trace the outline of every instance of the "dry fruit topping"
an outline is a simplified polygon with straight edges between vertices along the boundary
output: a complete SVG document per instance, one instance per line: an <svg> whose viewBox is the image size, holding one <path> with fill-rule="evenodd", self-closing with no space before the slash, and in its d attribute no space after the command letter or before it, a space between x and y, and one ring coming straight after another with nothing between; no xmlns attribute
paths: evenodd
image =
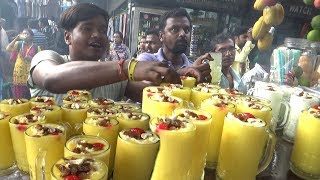
<svg viewBox="0 0 320 180"><path fill-rule="evenodd" d="M129 112L124 112L120 114L126 119L135 120L146 120L150 119L149 115L145 114L145 113Z"/></svg>
<svg viewBox="0 0 320 180"><path fill-rule="evenodd" d="M218 99L226 101L236 102L240 99L235 96L233 96L225 94L215 94L213 95L212 96L213 99Z"/></svg>
<svg viewBox="0 0 320 180"><path fill-rule="evenodd" d="M81 103L75 103L77 102L63 105L63 107L70 109L78 110L81 109L85 109L89 107L87 104Z"/></svg>
<svg viewBox="0 0 320 180"><path fill-rule="evenodd" d="M0 111L0 120L1 120L11 115L8 114L8 113Z"/></svg>
<svg viewBox="0 0 320 180"><path fill-rule="evenodd" d="M179 101L173 97L162 94L153 94L153 95L149 97L151 99L155 101L162 102L177 103L179 103Z"/></svg>
<svg viewBox="0 0 320 180"><path fill-rule="evenodd" d="M117 111L115 109L103 108L89 108L88 111L88 113L91 113L97 115L113 115L117 114Z"/></svg>
<svg viewBox="0 0 320 180"><path fill-rule="evenodd" d="M184 110L183 112L177 115L177 117L178 119L183 118L181 119L197 120L208 120L208 117L204 115L201 115L200 113L200 115L193 111L189 110Z"/></svg>
<svg viewBox="0 0 320 180"><path fill-rule="evenodd" d="M220 87L218 87L218 86L207 83L201 83L197 85L198 86L193 88L194 90L206 93L213 93L217 92Z"/></svg>
<svg viewBox="0 0 320 180"><path fill-rule="evenodd" d="M310 114L311 114L316 118L320 118L320 107L317 105L313 105L315 106L311 106L313 107L308 110Z"/></svg>
<svg viewBox="0 0 320 180"><path fill-rule="evenodd" d="M90 96L91 93L85 90L72 90L68 92L68 94L76 96Z"/></svg>
<svg viewBox="0 0 320 180"><path fill-rule="evenodd" d="M142 137L142 133L143 134L146 132L142 129L138 128L132 128L128 130L125 130L123 133L123 134L128 136L132 138L134 138L138 140L144 139L146 139Z"/></svg>
<svg viewBox="0 0 320 180"><path fill-rule="evenodd" d="M77 158L73 157L70 159L64 159L65 164L57 164L55 165L58 170L60 171L61 177L62 178L64 178L64 180L79 180L90 179L90 173L99 170L92 164L94 164L95 160L87 157L85 158Z"/></svg>
<svg viewBox="0 0 320 180"><path fill-rule="evenodd" d="M23 124L25 125L37 122L43 120L44 120L45 117L41 115L28 114L24 114L26 115L21 115L16 117L18 118L14 118L12 121L12 123L17 124L21 124L19 125Z"/></svg>
<svg viewBox="0 0 320 180"><path fill-rule="evenodd" d="M137 111L141 112L141 108L137 105L135 104L125 103L121 103L123 104L118 104L114 107L121 112L137 112Z"/></svg>
<svg viewBox="0 0 320 180"><path fill-rule="evenodd" d="M232 113L233 116L241 121L252 125L253 126L258 127L262 127L266 125L266 123L262 120L257 118L253 115L250 113ZM229 116L231 113L228 114L228 115Z"/></svg>
<svg viewBox="0 0 320 180"><path fill-rule="evenodd" d="M92 99L91 102L92 104L103 105L113 105L114 103L114 101L110 99L104 98L95 98L97 99Z"/></svg>
<svg viewBox="0 0 320 180"><path fill-rule="evenodd" d="M167 84L163 87L167 88L172 89L183 89L183 86L180 84Z"/></svg>
<svg viewBox="0 0 320 180"><path fill-rule="evenodd" d="M244 94L239 91L230 89L222 89L218 92L232 95L241 95Z"/></svg>
<svg viewBox="0 0 320 180"><path fill-rule="evenodd" d="M90 143L85 140L74 140L76 145L77 146L73 149L71 149L71 151L77 154L86 154L94 152L103 150L105 146L105 144L99 142L91 143Z"/></svg>
<svg viewBox="0 0 320 180"><path fill-rule="evenodd" d="M302 97L306 99L311 99L314 97L310 94L302 91L298 93L297 96Z"/></svg>
<svg viewBox="0 0 320 180"><path fill-rule="evenodd" d="M246 103L249 108L252 109L260 110L265 111L270 110L270 108L269 107L259 103L254 103L250 102L248 103L249 102Z"/></svg>
<svg viewBox="0 0 320 180"><path fill-rule="evenodd" d="M158 136L153 133L149 131L146 131L142 129L138 128L132 128L130 129L124 130L120 132L120 137L124 140L134 142L140 144L146 144L155 143L159 141L159 140Z"/></svg>
<svg viewBox="0 0 320 180"><path fill-rule="evenodd" d="M161 87L148 87L146 91L146 92L151 93L163 93L165 90L165 88Z"/></svg>
<svg viewBox="0 0 320 180"><path fill-rule="evenodd" d="M9 105L13 105L22 104L28 102L28 100L24 99L6 99L2 101L2 103L9 104Z"/></svg>
<svg viewBox="0 0 320 180"><path fill-rule="evenodd" d="M30 112L42 113L45 112L49 111L53 111L54 109L52 106L48 105L37 105L39 106L32 107L30 110Z"/></svg>
<svg viewBox="0 0 320 180"><path fill-rule="evenodd" d="M114 123L113 123L111 118L107 116L103 116L101 117L90 117L87 122L87 123L97 126L108 127L112 127Z"/></svg>
<svg viewBox="0 0 320 180"><path fill-rule="evenodd" d="M88 100L88 99L82 96L67 95L67 96L63 98L63 100L68 101L79 103L87 102Z"/></svg>
<svg viewBox="0 0 320 180"><path fill-rule="evenodd" d="M32 100L35 102L42 102L49 105L54 105L55 104L53 98L51 97L47 97L43 96L41 97L36 97Z"/></svg>
<svg viewBox="0 0 320 180"><path fill-rule="evenodd" d="M46 136L51 135L57 135L63 133L63 131L62 130L51 125L44 125L39 124L35 125L30 128L31 134L31 136L36 137Z"/></svg>
<svg viewBox="0 0 320 180"><path fill-rule="evenodd" d="M164 118L159 118L158 121L157 128L163 130L177 130L183 128L185 128L187 126L188 122L185 120L179 120L178 121L177 116L173 116L171 117L166 117L163 119Z"/></svg>

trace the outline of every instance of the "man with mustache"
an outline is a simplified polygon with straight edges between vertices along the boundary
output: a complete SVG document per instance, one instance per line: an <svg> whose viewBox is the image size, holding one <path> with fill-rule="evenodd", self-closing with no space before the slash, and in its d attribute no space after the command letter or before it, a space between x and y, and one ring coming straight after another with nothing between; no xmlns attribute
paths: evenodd
<svg viewBox="0 0 320 180"><path fill-rule="evenodd" d="M223 88L236 89L238 90L239 85L241 78L240 80L240 75L234 70L231 67L235 59L235 55L236 51L233 40L232 39L228 34L223 33L218 35L214 38L212 42L213 52L217 52L222 54L222 66L221 73L222 71L220 85Z"/></svg>
<svg viewBox="0 0 320 180"><path fill-rule="evenodd" d="M145 41L146 51L148 53L157 53L160 48L161 48L162 44L159 37L159 31L155 30L149 30L148 32L147 30L146 37L146 43ZM138 58L139 60L139 57Z"/></svg>
<svg viewBox="0 0 320 180"><path fill-rule="evenodd" d="M197 82L211 82L210 67L207 61L212 60L211 56L207 52L205 55L201 56L192 63L187 57L184 53L186 52L191 39L191 19L186 10L181 8L177 9L174 9L163 14L160 19L160 30L159 35L162 46L157 53L152 54L148 53L142 53L138 58L139 61L154 61L161 62L168 65L171 68L178 72L180 75L195 76L195 74L200 73L202 77L198 76ZM129 82L128 84L134 92L140 92L135 94L137 98L132 100L141 101L142 96L141 91L145 87L151 85L150 83L142 82ZM193 71L185 71L189 67L193 68Z"/></svg>

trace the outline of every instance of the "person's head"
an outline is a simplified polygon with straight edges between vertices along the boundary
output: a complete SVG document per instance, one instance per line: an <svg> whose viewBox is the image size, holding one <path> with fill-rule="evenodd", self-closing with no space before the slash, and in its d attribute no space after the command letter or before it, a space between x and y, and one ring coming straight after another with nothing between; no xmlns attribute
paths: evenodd
<svg viewBox="0 0 320 180"><path fill-rule="evenodd" d="M231 66L233 64L235 57L235 48L234 43L231 36L225 33L224 33L217 35L212 41L212 51L214 52L218 52L222 53L222 68L226 68Z"/></svg>
<svg viewBox="0 0 320 180"><path fill-rule="evenodd" d="M64 37L66 42L69 46L70 55L74 56L78 59L95 61L100 59L104 54L107 46L109 45L106 33L107 33L107 29L108 21L109 17L106 11L102 9L95 5L86 3L82 3L75 5L64 11L61 17L59 26L65 30Z"/></svg>
<svg viewBox="0 0 320 180"><path fill-rule="evenodd" d="M260 65L266 72L270 72L270 68L271 64L270 59L273 52L273 49L275 48L271 48L265 51L260 51L255 58L254 61Z"/></svg>
<svg viewBox="0 0 320 180"><path fill-rule="evenodd" d="M146 36L141 36L139 43L139 48L140 52L143 52L141 53L146 52Z"/></svg>
<svg viewBox="0 0 320 180"><path fill-rule="evenodd" d="M161 48L162 44L159 37L159 31L157 30L150 30L146 32L146 51L149 53L154 53L159 52L157 51Z"/></svg>
<svg viewBox="0 0 320 180"><path fill-rule="evenodd" d="M45 28L43 27L49 26L49 23L47 18L40 18L39 20L39 24L38 24L40 28Z"/></svg>
<svg viewBox="0 0 320 180"><path fill-rule="evenodd" d="M245 27L243 27L237 26L234 30L233 34L235 43L240 48L244 47L245 43L250 39L247 38L249 38L247 33L249 28Z"/></svg>
<svg viewBox="0 0 320 180"><path fill-rule="evenodd" d="M28 23L28 28L31 29L39 29L39 25L38 20L33 19L29 19L27 25Z"/></svg>
<svg viewBox="0 0 320 180"><path fill-rule="evenodd" d="M122 43L123 41L123 35L120 31L116 31L113 36L113 39L114 43L118 45Z"/></svg>
<svg viewBox="0 0 320 180"><path fill-rule="evenodd" d="M23 40L25 43L29 43L33 42L34 33L33 33L31 29L24 29L21 33L23 36L24 37Z"/></svg>
<svg viewBox="0 0 320 180"><path fill-rule="evenodd" d="M178 9L174 9L165 13L161 16L159 25L160 29L160 40L163 44L163 48L169 51L174 54L180 54L186 52L188 46L190 42L191 34L191 21L190 17L185 9L180 8Z"/></svg>

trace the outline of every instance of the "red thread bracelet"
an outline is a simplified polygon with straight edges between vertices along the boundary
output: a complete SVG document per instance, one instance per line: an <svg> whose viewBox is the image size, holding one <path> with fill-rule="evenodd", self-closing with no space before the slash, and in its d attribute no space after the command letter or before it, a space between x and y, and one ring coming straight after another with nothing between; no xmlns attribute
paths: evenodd
<svg viewBox="0 0 320 180"><path fill-rule="evenodd" d="M123 72L123 65L125 61L124 59L120 60L118 62L118 74L121 78L126 76L125 75Z"/></svg>

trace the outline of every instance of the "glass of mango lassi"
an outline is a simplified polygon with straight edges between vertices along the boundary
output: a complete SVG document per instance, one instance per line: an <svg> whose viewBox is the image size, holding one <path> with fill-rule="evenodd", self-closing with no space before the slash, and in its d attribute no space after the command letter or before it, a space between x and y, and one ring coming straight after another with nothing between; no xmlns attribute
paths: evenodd
<svg viewBox="0 0 320 180"><path fill-rule="evenodd" d="M149 97L155 94L161 94L161 95L169 92L163 87L159 86L148 86L150 87L146 87L143 89L142 100L142 112L150 106L152 105L152 101Z"/></svg>
<svg viewBox="0 0 320 180"><path fill-rule="evenodd" d="M42 105L56 105L54 98L52 97L40 96L42 97L34 97L30 99L30 106L32 107Z"/></svg>
<svg viewBox="0 0 320 180"><path fill-rule="evenodd" d="M263 98L251 96L241 96L240 101L241 102L245 102L258 103L263 104L267 106L270 106L271 108L271 101Z"/></svg>
<svg viewBox="0 0 320 180"><path fill-rule="evenodd" d="M248 102L243 101L243 102L237 104L236 113L249 113L254 115L254 116L263 120L266 122L268 127L273 127L271 123L274 123L271 121L272 117L272 111L271 107L260 103Z"/></svg>
<svg viewBox="0 0 320 180"><path fill-rule="evenodd" d="M51 168L56 161L63 157L64 153L63 148L66 141L66 132L63 126L55 124L37 124L29 127L25 132L25 141L26 145L27 159L29 164L30 180L43 179L50 179L50 172Z"/></svg>
<svg viewBox="0 0 320 180"><path fill-rule="evenodd" d="M200 180L204 174L204 168L205 168L207 152L211 126L212 121L212 117L210 113L201 110L181 109L176 109L173 113L173 115L177 117L177 119L182 120L189 120L191 121L195 124L196 128L196 138L197 138L193 147L192 163L192 167L191 171L192 179L196 179Z"/></svg>
<svg viewBox="0 0 320 180"><path fill-rule="evenodd" d="M194 77L184 76L180 76L180 77L183 87L193 88L194 87L196 83L196 79Z"/></svg>
<svg viewBox="0 0 320 180"><path fill-rule="evenodd" d="M148 114L151 118L158 117L158 116L171 115L174 109L178 108L183 106L183 100L179 98L172 96L168 96L163 94L159 94L155 93L156 94L152 94L149 96L148 97L150 101L150 104L143 109L143 113L144 113Z"/></svg>
<svg viewBox="0 0 320 180"><path fill-rule="evenodd" d="M9 113L3 112L0 111L0 148L0 153L2 156L0 159L0 176L3 176L9 174L13 171L14 167L15 157L14 153L13 148L10 131L9 126L9 120L11 117Z"/></svg>
<svg viewBox="0 0 320 180"><path fill-rule="evenodd" d="M202 84L198 84L197 87L192 88L191 93L190 101L194 104L194 107L200 107L202 101L206 99L211 97L214 94L218 93L218 92L220 88L219 86L210 84L208 83L200 83Z"/></svg>
<svg viewBox="0 0 320 180"><path fill-rule="evenodd" d="M150 118L148 114L137 112L123 112L117 114L117 119L119 122L119 131L122 131L123 129L138 128L146 130L149 129L149 122Z"/></svg>
<svg viewBox="0 0 320 180"><path fill-rule="evenodd" d="M62 120L62 111L60 107L55 105L41 104L43 105L38 105L34 106L30 109L30 113L35 114L43 114L46 118L46 122L49 123L54 123L58 122Z"/></svg>
<svg viewBox="0 0 320 180"><path fill-rule="evenodd" d="M274 132L270 131L265 122L249 113L228 113L225 120L221 140L217 170L217 178L224 180L233 180L237 179L252 180L256 179L256 175L262 171L268 166L272 159L276 138Z"/></svg>
<svg viewBox="0 0 320 180"><path fill-rule="evenodd" d="M167 84L169 83L161 85L162 86L166 89L166 94L173 96L178 97L188 102L190 101L191 91L191 89L187 87L183 87L182 85L178 84Z"/></svg>
<svg viewBox="0 0 320 180"><path fill-rule="evenodd" d="M110 108L114 106L114 101L110 99L106 98L97 98L89 100L88 104L89 104L90 107L105 108Z"/></svg>
<svg viewBox="0 0 320 180"><path fill-rule="evenodd" d="M29 113L28 114L24 114L12 117L9 121L10 131L12 140L13 148L15 154L16 162L17 165L20 170L26 173L29 172L29 167L27 159L26 148L24 132L30 126L36 124L44 123L46 122L45 117L44 115L37 115Z"/></svg>
<svg viewBox="0 0 320 180"><path fill-rule="evenodd" d="M100 160L96 158L88 157L83 157L79 156L77 157L67 157L59 160L52 166L51 173L51 180L106 180L107 178L108 172L108 168L106 164Z"/></svg>
<svg viewBox="0 0 320 180"><path fill-rule="evenodd" d="M74 129L72 133L71 131L71 134L77 134L82 132L82 130L81 129L77 129L76 126L83 123L87 116L87 110L89 109L89 105L85 103L86 104L76 103L72 103L70 104L65 104L61 107L62 109L62 121L65 122L69 123Z"/></svg>
<svg viewBox="0 0 320 180"><path fill-rule="evenodd" d="M99 159L105 163L105 164L109 164L110 152L110 144L104 139L100 137L88 135L79 135L71 138L66 142L64 150L64 157L75 156L79 156L79 155L83 156L94 157Z"/></svg>
<svg viewBox="0 0 320 180"><path fill-rule="evenodd" d="M111 147L110 149L110 153L109 164L107 164L109 169L109 175L112 173L114 165L114 161L117 142L117 140L119 129L119 123L115 118L108 116L96 116L94 117L89 117L84 121L83 126L83 131L85 135L87 135L98 136L107 140Z"/></svg>
<svg viewBox="0 0 320 180"><path fill-rule="evenodd" d="M98 107L92 107L88 109L87 113L87 117L102 116L108 116L113 117L115 118L118 112L117 110L112 108Z"/></svg>
<svg viewBox="0 0 320 180"><path fill-rule="evenodd" d="M221 138L224 121L225 117L228 112L235 112L236 108L234 104L229 101L227 101L213 97L208 99L207 99L202 102L200 109L210 113L212 116L212 121L210 130L210 134L208 146L207 151L207 160L206 167L210 169L215 169L217 164Z"/></svg>
<svg viewBox="0 0 320 180"><path fill-rule="evenodd" d="M20 115L26 113L28 113L30 109L30 102L26 99L5 99L0 102L0 111L5 112L7 112L11 114L11 116L15 116Z"/></svg>
<svg viewBox="0 0 320 180"><path fill-rule="evenodd" d="M131 129L126 129L120 132L118 137L116 154L115 161L115 168L113 178L113 180L150 180L156 157L158 152L159 144L159 139L157 135L149 131L144 130L139 128L129 128Z"/></svg>
<svg viewBox="0 0 320 180"><path fill-rule="evenodd" d="M141 106L139 104L133 103L119 102L115 102L115 104L114 109L115 109L119 112L142 112Z"/></svg>
<svg viewBox="0 0 320 180"><path fill-rule="evenodd" d="M161 117L153 118L150 122L150 129L154 132L158 134L160 138L160 148L156 160L154 168L151 179L154 180L182 180L191 179L192 175L191 173L192 165L193 149L196 138L196 126L190 121L177 119L174 115L171 117Z"/></svg>
<svg viewBox="0 0 320 180"><path fill-rule="evenodd" d="M307 111L303 111L300 115L296 132L296 134L293 148L290 161L290 168L295 174L304 179L320 179L320 141L319 137L320 125L320 109L316 106L317 107L311 108Z"/></svg>

